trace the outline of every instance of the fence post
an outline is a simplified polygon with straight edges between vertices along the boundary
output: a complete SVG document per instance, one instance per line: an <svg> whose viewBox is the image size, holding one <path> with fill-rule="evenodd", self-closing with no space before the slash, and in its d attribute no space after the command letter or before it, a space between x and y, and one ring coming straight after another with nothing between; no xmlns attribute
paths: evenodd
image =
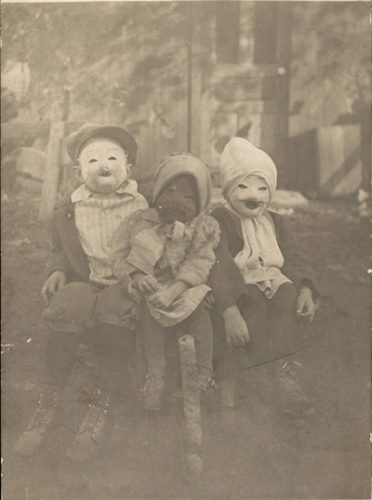
<svg viewBox="0 0 372 500"><path fill-rule="evenodd" d="M198 379L198 374L196 365L195 346L193 337L187 334L180 337L178 341L180 357L184 401L184 440L188 478L192 481L200 477L203 467L201 452L202 438L200 405Z"/></svg>
<svg viewBox="0 0 372 500"><path fill-rule="evenodd" d="M50 216L53 210L57 195L60 175L60 160L61 140L63 139L65 131L65 122L52 122L50 129L49 138L46 156L45 175L41 195L41 201L39 215L39 219L44 220Z"/></svg>

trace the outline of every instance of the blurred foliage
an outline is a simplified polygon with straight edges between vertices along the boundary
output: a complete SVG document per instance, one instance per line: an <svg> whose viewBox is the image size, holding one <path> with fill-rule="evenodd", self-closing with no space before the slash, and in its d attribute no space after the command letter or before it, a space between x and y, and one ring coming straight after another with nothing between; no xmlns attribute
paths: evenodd
<svg viewBox="0 0 372 500"><path fill-rule="evenodd" d="M28 93L20 104L19 118L25 115L32 119L61 119L63 111L63 88L71 88L74 119L85 119L97 107L113 107L123 112L132 112L145 102L155 87L172 87L176 99L188 77L185 73L188 41L193 38L193 51L200 55L203 69L207 75L212 67L213 26L216 2L138 2L36 3L2 4L3 65L9 60L27 62L31 72L31 85ZM293 43L293 75L297 88L338 81L351 96L369 89L370 50L369 45L369 6L367 2L299 2L294 4Z"/></svg>
<svg viewBox="0 0 372 500"><path fill-rule="evenodd" d="M361 97L361 92L369 101L371 44L370 35L370 3L361 1L352 2L296 2L293 9L292 66L292 75L297 81L297 86L305 90L307 86L317 84L322 91L329 82L338 83L351 98Z"/></svg>
<svg viewBox="0 0 372 500"><path fill-rule="evenodd" d="M153 86L153 79L170 64L184 66L186 51L181 55L180 48L186 48L190 33L188 17L189 2L97 2L99 3L3 4L3 63L8 60L25 61L30 65L32 79L30 91L23 105L30 108L37 103L38 118L42 119L61 114L64 87L71 88L76 102L82 107L88 107L104 101L117 106L135 108ZM159 83L173 86L181 81L184 75L176 69L170 75L165 72ZM115 82L107 72L112 65L117 68ZM201 4L195 2L192 10L196 12ZM205 5L204 10L211 10Z"/></svg>

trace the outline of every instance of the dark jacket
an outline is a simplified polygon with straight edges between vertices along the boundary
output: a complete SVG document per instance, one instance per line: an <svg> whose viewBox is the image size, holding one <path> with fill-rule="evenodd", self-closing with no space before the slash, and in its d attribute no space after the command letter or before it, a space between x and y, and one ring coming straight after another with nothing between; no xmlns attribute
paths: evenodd
<svg viewBox="0 0 372 500"><path fill-rule="evenodd" d="M66 275L67 281L88 281L90 272L87 258L81 245L77 228L75 223L74 208L69 196L57 203L53 213L51 225L52 243L52 252L45 268L45 279L56 270L63 271Z"/></svg>
<svg viewBox="0 0 372 500"><path fill-rule="evenodd" d="M284 258L284 264L282 270L283 274L289 278L298 289L302 286L308 286L312 291L314 299L318 297L318 293L311 268L287 220L279 214L270 211L269 215L273 221L275 228L278 243ZM221 241L220 248L225 262L227 252L233 258L243 249L244 243L240 220L237 216L223 207L219 207L214 210L211 215L216 218L220 225L221 231ZM236 265L237 272L233 270L231 262L226 265L220 266L211 277L210 282L217 304L223 303L223 296L230 295L233 291L234 299L239 292L242 296L245 292L245 287L243 279ZM236 277L238 272L240 277Z"/></svg>

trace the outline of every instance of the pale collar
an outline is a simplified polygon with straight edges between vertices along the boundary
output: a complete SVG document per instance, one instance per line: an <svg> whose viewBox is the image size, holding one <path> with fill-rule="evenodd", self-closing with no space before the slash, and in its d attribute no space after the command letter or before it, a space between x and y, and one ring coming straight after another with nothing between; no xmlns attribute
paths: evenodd
<svg viewBox="0 0 372 500"><path fill-rule="evenodd" d="M111 194L124 195L128 195L134 197L138 196L137 182L131 179L124 185L120 186L114 193L109 193ZM94 194L82 183L71 195L71 203L75 203L87 200L90 197Z"/></svg>

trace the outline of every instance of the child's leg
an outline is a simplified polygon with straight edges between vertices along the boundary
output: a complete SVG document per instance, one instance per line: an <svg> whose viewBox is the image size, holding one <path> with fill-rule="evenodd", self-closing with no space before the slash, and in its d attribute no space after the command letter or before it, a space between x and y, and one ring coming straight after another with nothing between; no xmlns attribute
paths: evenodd
<svg viewBox="0 0 372 500"><path fill-rule="evenodd" d="M70 375L78 357L79 348L81 336L76 334L51 331L47 340L46 359L46 374L44 382L46 386L49 385L56 388L63 388Z"/></svg>
<svg viewBox="0 0 372 500"><path fill-rule="evenodd" d="M95 331L90 343L92 344L100 367L103 393L108 395L112 395L116 398L120 398L129 387L129 383L128 363L133 353L134 348L135 336L134 332L125 329L110 325L100 325Z"/></svg>
<svg viewBox="0 0 372 500"><path fill-rule="evenodd" d="M92 346L99 362L100 378L100 384L94 398L90 404L71 445L66 453L69 458L80 461L85 460L98 451L106 436L109 428L107 424L109 416L113 408L122 397L126 389L130 388L129 375L127 368L134 341L134 334L124 329L109 325L101 325L87 335L87 343Z"/></svg>
<svg viewBox="0 0 372 500"><path fill-rule="evenodd" d="M266 362L272 359L270 346L268 337L267 322L268 311L267 308L267 300L257 286L253 285L246 285L247 294L244 304L239 307L247 324L250 337L250 341L245 347L246 352L251 366L255 366Z"/></svg>
<svg viewBox="0 0 372 500"><path fill-rule="evenodd" d="M295 286L291 283L284 283L278 290L272 299L268 300L268 320L267 325L274 359L286 356L296 350L296 335L299 325L296 315L297 297L297 292Z"/></svg>
<svg viewBox="0 0 372 500"><path fill-rule="evenodd" d="M96 325L93 336L90 341L94 349L100 365L103 379L102 381L105 391L111 393L120 394L125 386L128 379L128 363L134 348L136 323L136 310L126 290L116 284L104 288L99 292L95 306L94 321Z"/></svg>
<svg viewBox="0 0 372 500"><path fill-rule="evenodd" d="M288 356L298 350L298 344L296 341L299 325L296 314L297 298L297 292L293 284L287 283L280 287L274 296L269 302L269 310L268 327L274 358L282 358L274 362L273 366L278 386L278 395L280 399L280 404L281 408L294 416L303 416L312 413L314 410L312 403L305 393L300 383L297 367L294 361L294 356Z"/></svg>
<svg viewBox="0 0 372 500"><path fill-rule="evenodd" d="M26 428L19 437L15 445L15 451L19 454L25 456L30 456L39 448L42 443L47 431L51 426L56 416L60 392L62 391L75 363L77 358L80 340L80 336L76 334L57 332L50 332L47 344L45 371L43 385L36 408Z"/></svg>
<svg viewBox="0 0 372 500"><path fill-rule="evenodd" d="M166 367L165 352L165 329L154 320L145 304L141 307L140 327L142 331L144 342L144 347L147 364L147 376L143 392L143 406L146 411L158 410L161 408L162 396L165 384L165 371Z"/></svg>
<svg viewBox="0 0 372 500"><path fill-rule="evenodd" d="M23 455L31 455L40 445L47 430L55 418L59 395L71 373L73 367L77 359L81 337L86 329L93 325L92 320L98 289L87 283L71 283L66 285L54 295L49 305L43 312L42 317L50 329L47 345L43 386L36 409L26 429L16 443L16 451Z"/></svg>
<svg viewBox="0 0 372 500"><path fill-rule="evenodd" d="M94 399L91 403L84 418L81 423L74 439L66 454L70 458L81 461L89 458L92 454L97 453L106 436L108 418L113 408L118 401L129 388L128 360L133 350L134 338L134 316L133 305L125 292L117 285L112 285L98 290L92 313L92 321L95 327L85 333L84 339L88 345L92 345L99 363L99 386Z"/></svg>
<svg viewBox="0 0 372 500"><path fill-rule="evenodd" d="M78 282L76 283L70 283L65 286L55 294L47 308L42 312L42 317L47 324L50 331L47 343L46 358L46 374L44 382L46 393L49 385L53 390L62 389L70 375L78 356L79 346L82 338L94 325L94 312L99 289L87 283Z"/></svg>
<svg viewBox="0 0 372 500"><path fill-rule="evenodd" d="M213 331L209 311L210 308L205 299L188 318L177 327L178 334L184 334L188 333L194 337L196 359L199 377L199 385L203 387L208 385L208 381L212 375L212 364L213 342Z"/></svg>
<svg viewBox="0 0 372 500"><path fill-rule="evenodd" d="M144 338L144 345L148 368L148 374L159 379L164 379L166 362L165 359L165 331L163 327L157 323L150 313L146 305L145 304L141 310L140 328L141 326Z"/></svg>
<svg viewBox="0 0 372 500"><path fill-rule="evenodd" d="M92 312L92 320L96 327L84 333L84 341L93 348L99 363L99 385L93 401L92 401L71 445L66 453L69 458L80 461L85 460L98 451L106 436L108 417L116 403L130 387L128 369L128 360L133 350L134 338L134 332L131 328L133 324L133 307L126 294L119 286L114 285L99 289Z"/></svg>

